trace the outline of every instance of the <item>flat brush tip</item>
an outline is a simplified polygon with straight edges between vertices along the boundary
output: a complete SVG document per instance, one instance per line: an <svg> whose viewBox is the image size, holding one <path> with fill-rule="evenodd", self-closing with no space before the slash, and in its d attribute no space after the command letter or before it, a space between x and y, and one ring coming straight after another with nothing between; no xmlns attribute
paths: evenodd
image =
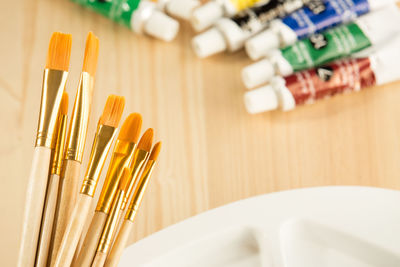
<svg viewBox="0 0 400 267"><path fill-rule="evenodd" d="M60 107L60 113L63 115L67 115L68 113L68 106L69 100L68 93L64 92L63 93L63 94Z"/></svg>
<svg viewBox="0 0 400 267"><path fill-rule="evenodd" d="M155 160L153 161L157 160L158 157L161 149L161 142L159 142L155 144L153 148L149 157L149 160Z"/></svg>
<svg viewBox="0 0 400 267"><path fill-rule="evenodd" d="M58 32L52 34L49 46L47 58L46 63L46 69L53 69L57 70L68 71L70 59L71 51L72 37L70 34L66 34Z"/></svg>
<svg viewBox="0 0 400 267"><path fill-rule="evenodd" d="M140 114L136 113L131 113L124 122L121 128L118 138L120 140L137 143L138 139L139 139L142 123L142 118Z"/></svg>
<svg viewBox="0 0 400 267"><path fill-rule="evenodd" d="M97 37L91 32L90 31L87 37L84 59L82 72L87 72L92 76L94 76L96 72L97 68L98 57L99 51L99 41Z"/></svg>
<svg viewBox="0 0 400 267"><path fill-rule="evenodd" d="M138 149L144 150L145 151L150 152L152 144L154 132L152 128L148 128L150 129L147 129L140 140L138 144Z"/></svg>
<svg viewBox="0 0 400 267"><path fill-rule="evenodd" d="M127 187L130 180L131 173L129 168L124 168L122 175L122 177L119 183L119 189L121 190L125 190Z"/></svg>
<svg viewBox="0 0 400 267"><path fill-rule="evenodd" d="M119 123L122 116L123 110L125 105L125 101L124 97L114 95L110 95L107 99L106 104L101 117L100 116L99 124L101 124L111 126L117 128Z"/></svg>

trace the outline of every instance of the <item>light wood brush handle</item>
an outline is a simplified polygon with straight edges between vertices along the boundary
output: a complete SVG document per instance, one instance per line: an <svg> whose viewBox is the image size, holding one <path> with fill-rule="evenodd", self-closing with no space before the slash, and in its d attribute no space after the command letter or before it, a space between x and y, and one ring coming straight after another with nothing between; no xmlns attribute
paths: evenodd
<svg viewBox="0 0 400 267"><path fill-rule="evenodd" d="M108 267L117 267L124 249L125 249L127 243L129 238L129 235L132 229L134 224L132 221L128 220L124 220L124 221L118 234L113 245L109 254L106 259L105 265L103 266Z"/></svg>
<svg viewBox="0 0 400 267"><path fill-rule="evenodd" d="M126 209L124 210L122 210L119 215L118 224L115 234L115 236L119 233L125 220ZM114 241L115 239L117 237L114 237Z"/></svg>
<svg viewBox="0 0 400 267"><path fill-rule="evenodd" d="M50 266L65 267L70 267L76 249L86 221L88 216L93 198L85 194L79 194L79 198L71 216L71 220L67 226L66 231L64 235L59 249L56 254L55 262Z"/></svg>
<svg viewBox="0 0 400 267"><path fill-rule="evenodd" d="M42 224L40 232L39 242L35 267L43 267L47 266L47 262L49 255L49 251L52 232L55 214L58 194L60 177L57 174L53 174L50 178L48 184L46 197L42 219Z"/></svg>
<svg viewBox="0 0 400 267"><path fill-rule="evenodd" d="M96 254L97 247L105 224L108 216L106 213L97 211L93 217L87 233L85 237L80 251L76 260L72 263L72 267L91 267L94 258Z"/></svg>
<svg viewBox="0 0 400 267"><path fill-rule="evenodd" d="M55 222L54 237L52 246L52 250L50 260L51 265L54 264L55 258L57 253L60 248L63 236L66 230L68 224L72 217L71 217L79 192L80 175L81 163L77 161L67 160L65 164L65 169L64 176L61 180L60 193L60 198L58 201L57 213Z"/></svg>
<svg viewBox="0 0 400 267"><path fill-rule="evenodd" d="M27 192L24 210L22 232L22 236L20 244L17 267L30 267L34 266L42 216L43 209L43 205L45 201L46 190L48 179L51 153L51 149L44 147L35 147L31 170L28 182Z"/></svg>
<svg viewBox="0 0 400 267"><path fill-rule="evenodd" d="M103 267L106 260L107 254L102 252L97 252L94 259L93 263L91 267Z"/></svg>

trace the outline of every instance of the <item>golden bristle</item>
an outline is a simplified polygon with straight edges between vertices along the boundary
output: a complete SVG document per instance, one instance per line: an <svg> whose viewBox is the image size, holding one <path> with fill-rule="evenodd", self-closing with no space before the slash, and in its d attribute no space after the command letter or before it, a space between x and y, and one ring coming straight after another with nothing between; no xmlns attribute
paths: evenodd
<svg viewBox="0 0 400 267"><path fill-rule="evenodd" d="M125 103L125 101L124 97L114 95L110 95L107 99L106 104L101 117L100 116L99 124L101 124L111 126L116 128L118 125L122 116L123 111Z"/></svg>
<svg viewBox="0 0 400 267"><path fill-rule="evenodd" d="M97 66L99 50L99 41L97 37L91 32L90 31L87 37L84 59L82 72L88 72L91 76L95 76L96 70L97 70Z"/></svg>
<svg viewBox="0 0 400 267"><path fill-rule="evenodd" d="M128 188L128 183L130 182L131 174L130 169L127 167L123 169L122 177L119 183L119 189L122 190L126 190L127 186Z"/></svg>
<svg viewBox="0 0 400 267"><path fill-rule="evenodd" d="M142 123L142 116L137 113L133 113L128 116L128 117L124 122L122 126L119 134L118 139L124 141L137 143L138 139L139 139Z"/></svg>
<svg viewBox="0 0 400 267"><path fill-rule="evenodd" d="M46 64L46 68L49 69L68 71L70 59L72 39L72 36L69 34L64 34L59 32L55 32L51 37L47 58Z"/></svg>
<svg viewBox="0 0 400 267"><path fill-rule="evenodd" d="M157 160L158 157L161 149L161 142L159 142L155 144L153 148L149 157L149 160L155 160L153 161Z"/></svg>
<svg viewBox="0 0 400 267"><path fill-rule="evenodd" d="M69 100L68 93L64 92L63 93L63 94L60 107L60 114L63 115L67 115L68 113L68 106Z"/></svg>
<svg viewBox="0 0 400 267"><path fill-rule="evenodd" d="M138 144L138 149L144 150L145 151L150 152L152 144L152 140L153 138L154 132L152 128L150 128L146 130L146 131L143 135Z"/></svg>

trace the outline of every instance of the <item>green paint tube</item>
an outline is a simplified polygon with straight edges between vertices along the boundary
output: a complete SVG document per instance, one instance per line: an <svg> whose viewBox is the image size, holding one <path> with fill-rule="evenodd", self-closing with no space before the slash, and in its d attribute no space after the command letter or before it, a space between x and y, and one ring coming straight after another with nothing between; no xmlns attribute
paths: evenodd
<svg viewBox="0 0 400 267"><path fill-rule="evenodd" d="M368 57L354 58L349 58L338 60L326 65L301 71L285 77L275 77L269 84L247 92L244 97L245 105L248 112L252 114L264 112L279 109L285 111L291 110L298 106L309 104L341 94L353 92L357 92L375 85L381 85L395 81L400 78L400 68L397 67L400 60L400 53L397 52L400 45L400 35L396 36L375 50Z"/></svg>
<svg viewBox="0 0 400 267"><path fill-rule="evenodd" d="M289 63L290 67L288 71L290 75L293 72L298 71L317 66L330 62L336 59L346 57L352 54L360 51L371 46L371 42L368 38L356 23L352 23L350 24L335 28L324 33L312 35L310 38L299 41L293 45L282 49L277 59L278 63L283 60Z"/></svg>
<svg viewBox="0 0 400 267"><path fill-rule="evenodd" d="M166 41L170 41L175 38L179 29L179 24L178 22L162 12L157 7L157 3L153 1L142 0L72 0L72 1L80 4L118 23L130 28L136 33L141 34L145 33L152 36Z"/></svg>
<svg viewBox="0 0 400 267"><path fill-rule="evenodd" d="M113 20L118 23L122 24L128 27L130 27L131 18L134 11L138 8L140 0L122 0L104 1L82 0L72 0L78 3L91 9Z"/></svg>
<svg viewBox="0 0 400 267"><path fill-rule="evenodd" d="M268 82L276 75L285 76L290 75L298 71L320 66L338 59L348 57L355 53L361 52L368 56L368 52L372 51L380 46L400 33L400 10L393 4L359 18L354 22L347 25L340 26L324 32L320 34L316 34L307 39L303 39L288 47L272 52L269 58L262 60L244 68L242 72L242 79L247 88L252 88Z"/></svg>

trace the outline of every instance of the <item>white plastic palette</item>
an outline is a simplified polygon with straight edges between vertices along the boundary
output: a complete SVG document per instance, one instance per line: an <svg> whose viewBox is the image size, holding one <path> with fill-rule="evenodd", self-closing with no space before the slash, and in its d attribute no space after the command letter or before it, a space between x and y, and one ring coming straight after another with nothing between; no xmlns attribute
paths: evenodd
<svg viewBox="0 0 400 267"><path fill-rule="evenodd" d="M240 201L206 212L160 231L132 245L125 250L120 263L121 267L141 266L152 267L164 266L185 267L334 267L400 267L400 192L388 190L362 187L324 187L320 188L302 189L264 195Z"/></svg>

